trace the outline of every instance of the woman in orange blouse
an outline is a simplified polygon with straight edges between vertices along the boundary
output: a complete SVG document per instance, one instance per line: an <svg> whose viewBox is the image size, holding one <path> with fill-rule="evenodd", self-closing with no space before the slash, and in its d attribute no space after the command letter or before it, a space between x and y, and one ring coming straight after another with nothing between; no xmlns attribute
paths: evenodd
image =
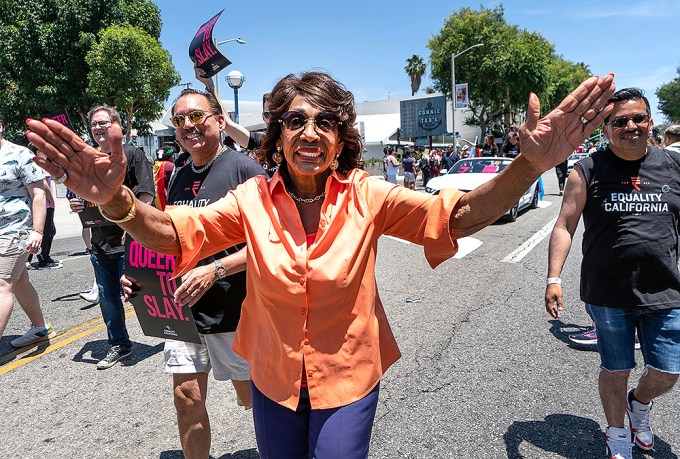
<svg viewBox="0 0 680 459"><path fill-rule="evenodd" d="M47 155L35 161L85 199L101 204L102 213L152 250L177 256L177 277L192 268L199 259L238 243L247 242L247 293L233 347L250 363L257 439L261 458L296 457L350 458L366 457L381 376L400 355L376 290L375 269L378 238L386 233L424 246L425 256L433 268L456 253L458 238L472 234L498 219L543 172L563 160L598 126L612 108L604 105L614 90L613 75L587 79L551 113L539 120L539 103L536 95L530 95L527 121L520 131L523 153L497 177L468 194L446 189L435 197L393 185L354 167L362 149L351 93L325 73L311 72L284 77L271 92L269 129L262 143L261 157L280 166L273 178L254 177L211 206L200 208L179 207L163 212L138 201L122 183L125 166L122 150L103 157L57 122L28 120L28 139ZM112 146L121 132L117 125L111 127ZM199 124L193 142L201 142Z"/></svg>

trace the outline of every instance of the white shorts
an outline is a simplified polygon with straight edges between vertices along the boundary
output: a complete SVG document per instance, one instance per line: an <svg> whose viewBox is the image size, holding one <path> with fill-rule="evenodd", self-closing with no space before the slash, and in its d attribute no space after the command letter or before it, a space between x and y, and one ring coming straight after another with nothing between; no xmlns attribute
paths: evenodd
<svg viewBox="0 0 680 459"><path fill-rule="evenodd" d="M215 334L199 334L203 344L198 344L172 340L166 340L164 349L165 361L165 369L167 373L175 374L209 373L212 367L215 380L230 380L245 381L250 379L249 367L246 361L232 350L232 343L236 332L228 332Z"/></svg>

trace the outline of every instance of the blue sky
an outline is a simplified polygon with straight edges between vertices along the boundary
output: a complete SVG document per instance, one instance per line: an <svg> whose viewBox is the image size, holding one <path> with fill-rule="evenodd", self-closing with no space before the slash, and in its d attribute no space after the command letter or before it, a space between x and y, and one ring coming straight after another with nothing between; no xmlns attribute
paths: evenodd
<svg viewBox="0 0 680 459"><path fill-rule="evenodd" d="M357 101L384 99L410 95L410 83L404 69L408 57L418 53L428 62L429 52L426 46L428 39L439 31L445 18L462 7L495 6L499 2L372 0L318 1L242 1L219 2L200 0L180 3L174 0L155 0L161 10L163 25L161 42L170 52L183 81L196 83L187 48L198 27L224 7L224 12L215 27L214 36L219 40L240 37L247 42L243 46L232 42L219 48L233 63L219 74L224 78L229 70L240 70L247 78L239 93L240 100L258 100L284 75L310 69L321 69L329 72L353 92ZM674 0L597 2L581 0L546 2L513 0L504 2L506 21L531 31L537 31L554 44L556 51L569 60L586 62L595 75L615 72L617 87L637 86L644 89L650 100L656 123L663 121L657 109L656 88L678 76L676 69L680 66L680 38L677 21L680 16L680 1ZM233 98L233 90L221 79L221 96L226 99ZM428 67L420 89L431 85ZM172 100L182 88L175 88L170 96Z"/></svg>

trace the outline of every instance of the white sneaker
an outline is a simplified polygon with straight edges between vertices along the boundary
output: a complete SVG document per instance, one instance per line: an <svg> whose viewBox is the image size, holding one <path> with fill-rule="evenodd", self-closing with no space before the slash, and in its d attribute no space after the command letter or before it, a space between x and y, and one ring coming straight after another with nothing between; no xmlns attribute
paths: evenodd
<svg viewBox="0 0 680 459"><path fill-rule="evenodd" d="M651 427L650 418L650 414L653 403L644 404L633 399L633 395L634 389L629 389L626 400L626 411L629 419L630 431L634 438L634 443L643 450L649 450L653 449L654 443L654 435Z"/></svg>
<svg viewBox="0 0 680 459"><path fill-rule="evenodd" d="M95 281L95 283L93 286L90 291L82 293L79 294L80 297L86 301L91 302L89 303L95 304L99 303L99 290L97 285Z"/></svg>
<svg viewBox="0 0 680 459"><path fill-rule="evenodd" d="M631 438L632 438L630 430L623 428L608 427L606 433L606 451L608 459L633 459L632 452L633 444Z"/></svg>
<svg viewBox="0 0 680 459"><path fill-rule="evenodd" d="M22 336L12 340L10 344L14 347L18 348L53 338L57 335L51 324L48 324L44 327L31 326L29 330Z"/></svg>

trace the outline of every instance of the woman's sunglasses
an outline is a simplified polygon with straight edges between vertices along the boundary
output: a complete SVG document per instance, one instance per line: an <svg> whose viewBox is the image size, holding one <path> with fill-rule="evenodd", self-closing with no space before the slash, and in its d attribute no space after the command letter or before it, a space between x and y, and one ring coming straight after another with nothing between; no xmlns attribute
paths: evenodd
<svg viewBox="0 0 680 459"><path fill-rule="evenodd" d="M324 132L328 132L336 130L339 125L343 124L334 113L328 112L322 112L313 118L307 118L303 113L296 111L288 111L283 114L279 122L289 130L295 132L305 127L309 121L313 122L316 130L320 130Z"/></svg>
<svg viewBox="0 0 680 459"><path fill-rule="evenodd" d="M204 123L209 117L214 115L214 113L207 114L201 110L190 111L187 115L176 115L171 117L170 120L172 124L175 128L184 128L186 118L188 117L192 124L196 125Z"/></svg>
<svg viewBox="0 0 680 459"><path fill-rule="evenodd" d="M609 123L612 127L618 129L627 126L628 122L631 120L637 125L643 124L649 120L649 116L645 114L636 114L631 117L619 117L612 119Z"/></svg>

